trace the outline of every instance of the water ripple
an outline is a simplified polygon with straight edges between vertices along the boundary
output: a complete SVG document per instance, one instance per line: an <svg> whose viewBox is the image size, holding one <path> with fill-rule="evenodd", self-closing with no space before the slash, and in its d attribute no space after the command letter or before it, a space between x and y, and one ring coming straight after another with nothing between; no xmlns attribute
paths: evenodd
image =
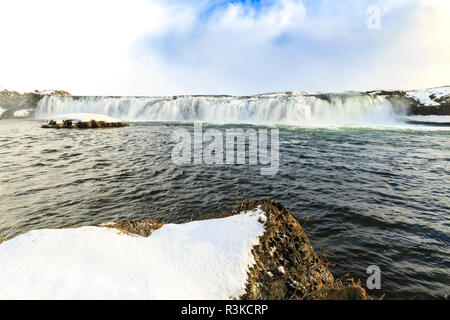
<svg viewBox="0 0 450 320"><path fill-rule="evenodd" d="M11 237L32 229L96 224L121 219L163 218L168 222L185 222L195 218L200 211L214 215L235 205L237 192L247 191L247 197L257 199L273 198L284 204L303 225L314 247L336 265L334 272L338 277L348 273L363 280L367 278L366 267L373 264L380 266L382 273L382 292L389 298L441 298L450 291L449 233L450 225L449 177L450 131L436 131L345 129L280 128L280 170L276 176L260 176L258 167L246 165L196 166L176 166L170 161L172 129L181 127L192 131L192 126L187 124L140 123L116 130L41 130L39 122L2 120L0 127L0 194L0 237ZM224 130L228 126L207 126ZM376 296L381 292L370 292Z"/></svg>

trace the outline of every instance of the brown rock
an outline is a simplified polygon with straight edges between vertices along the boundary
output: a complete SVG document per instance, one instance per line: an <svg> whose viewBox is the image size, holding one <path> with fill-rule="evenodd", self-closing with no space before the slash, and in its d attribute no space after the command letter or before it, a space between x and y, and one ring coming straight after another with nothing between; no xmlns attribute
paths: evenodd
<svg viewBox="0 0 450 320"><path fill-rule="evenodd" d="M131 221L121 221L106 225L106 227L115 228L125 233L130 234L135 234L146 237L150 236L152 232L158 229L164 225L163 221L159 222L155 220L151 219L145 219L147 220Z"/></svg>
<svg viewBox="0 0 450 320"><path fill-rule="evenodd" d="M302 228L295 218L280 204L275 201L252 201L241 205L238 211L255 209L258 205L267 213L266 231L260 239L260 243L252 249L256 263L250 270L245 293L241 299L273 299L277 300L290 299L371 299L362 287L351 280L347 282L340 279L335 280L328 268L328 264L316 254Z"/></svg>

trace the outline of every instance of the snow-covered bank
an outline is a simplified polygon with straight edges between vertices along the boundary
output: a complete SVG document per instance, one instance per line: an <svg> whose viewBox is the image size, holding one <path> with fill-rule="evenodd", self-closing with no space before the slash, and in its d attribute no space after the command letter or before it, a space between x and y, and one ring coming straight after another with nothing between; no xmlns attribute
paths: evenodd
<svg viewBox="0 0 450 320"><path fill-rule="evenodd" d="M120 233L117 229L102 227L84 227L72 229L38 230L29 232L0 244L0 299L221 299L238 298L244 293L248 270L255 263L251 248L259 243L259 238L264 232L265 213L259 209L225 218L192 222L178 225L168 224L155 231L148 237Z"/></svg>
<svg viewBox="0 0 450 320"><path fill-rule="evenodd" d="M448 86L446 87L433 88L427 89L410 91L406 93L406 96L412 98L420 103L425 106L439 106L443 102L450 102L450 87Z"/></svg>
<svg viewBox="0 0 450 320"><path fill-rule="evenodd" d="M431 115L450 116L450 86L446 86L444 87L433 88L427 89L410 91L406 93L405 97L411 101L408 115L418 115L427 116Z"/></svg>

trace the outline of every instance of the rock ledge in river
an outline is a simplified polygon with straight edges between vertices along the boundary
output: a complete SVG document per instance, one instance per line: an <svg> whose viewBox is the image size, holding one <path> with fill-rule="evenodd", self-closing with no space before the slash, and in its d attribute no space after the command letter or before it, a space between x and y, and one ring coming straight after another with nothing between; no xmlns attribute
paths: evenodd
<svg viewBox="0 0 450 320"><path fill-rule="evenodd" d="M69 129L76 128L84 129L95 128L124 127L128 125L122 121L108 116L102 115L83 113L75 113L69 114L56 115L53 119L49 120L47 124L41 126L41 128L54 128L58 129L63 128Z"/></svg>

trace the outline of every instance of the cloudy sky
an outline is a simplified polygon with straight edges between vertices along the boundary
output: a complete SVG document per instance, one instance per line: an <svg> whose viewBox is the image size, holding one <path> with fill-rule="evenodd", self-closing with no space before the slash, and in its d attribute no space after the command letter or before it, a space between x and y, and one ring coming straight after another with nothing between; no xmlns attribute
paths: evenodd
<svg viewBox="0 0 450 320"><path fill-rule="evenodd" d="M0 0L0 87L25 91L37 89L65 89L73 94L116 95L227 94L241 95L284 90L319 91L360 90L382 88L417 88L450 85L450 0L332 0L227 1L131 0L125 1L105 0Z"/></svg>

